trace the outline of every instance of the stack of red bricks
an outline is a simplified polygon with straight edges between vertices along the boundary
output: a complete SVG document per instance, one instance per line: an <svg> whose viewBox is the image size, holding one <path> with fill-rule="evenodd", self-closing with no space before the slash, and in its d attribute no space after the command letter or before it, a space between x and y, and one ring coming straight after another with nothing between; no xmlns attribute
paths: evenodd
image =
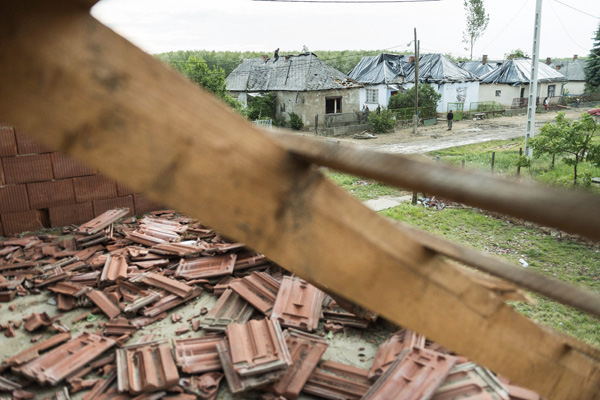
<svg viewBox="0 0 600 400"><path fill-rule="evenodd" d="M93 169L89 168L61 153L52 151L35 142L15 128L0 123L0 236L45 228L81 224L110 209L121 207L130 208L131 214L140 215L160 208L142 195L106 178Z"/></svg>

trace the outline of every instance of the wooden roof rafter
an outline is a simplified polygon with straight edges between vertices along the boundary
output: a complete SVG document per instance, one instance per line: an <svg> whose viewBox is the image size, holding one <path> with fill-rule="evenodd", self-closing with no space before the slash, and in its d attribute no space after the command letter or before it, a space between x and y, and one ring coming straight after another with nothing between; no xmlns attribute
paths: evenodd
<svg viewBox="0 0 600 400"><path fill-rule="evenodd" d="M439 254L366 207L320 174L307 160L311 157L292 153L167 66L132 45L90 16L86 9L93 1L46 2L39 0L0 3L0 115L5 121L15 124L37 140L101 170L105 174L159 202L201 219L211 226L255 248L304 279L378 313L399 324L412 329L552 399L598 399L600 395L600 358L597 350L540 327L505 304L496 294L474 282L460 269L442 259ZM599 211L597 200L591 206Z"/></svg>

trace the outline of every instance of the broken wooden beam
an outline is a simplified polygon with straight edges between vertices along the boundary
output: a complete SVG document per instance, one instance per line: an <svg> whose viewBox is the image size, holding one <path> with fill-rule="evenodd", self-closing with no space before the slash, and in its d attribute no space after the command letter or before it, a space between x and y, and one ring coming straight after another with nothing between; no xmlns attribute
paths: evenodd
<svg viewBox="0 0 600 400"><path fill-rule="evenodd" d="M552 399L597 399L600 392L600 361L579 348L572 348L562 336L539 326L505 304L496 294L477 284L460 271L333 184L303 159L299 159L173 70L132 45L90 16L79 3L26 0L0 4L0 112L4 118L46 145L99 168L106 175L162 204L167 204L256 249L299 276L374 311L396 323L416 331Z"/></svg>

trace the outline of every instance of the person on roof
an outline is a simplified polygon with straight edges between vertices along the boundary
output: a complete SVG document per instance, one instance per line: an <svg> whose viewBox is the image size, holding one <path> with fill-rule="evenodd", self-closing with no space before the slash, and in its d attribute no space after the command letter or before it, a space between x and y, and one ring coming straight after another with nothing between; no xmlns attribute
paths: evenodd
<svg viewBox="0 0 600 400"><path fill-rule="evenodd" d="M279 48L277 48L274 53L274 61L273 61L274 63L278 60L279 56Z"/></svg>
<svg viewBox="0 0 600 400"><path fill-rule="evenodd" d="M310 53L308 47L305 45L303 45L302 52L301 54L305 55L309 55Z"/></svg>
<svg viewBox="0 0 600 400"><path fill-rule="evenodd" d="M447 112L447 117L448 131L451 131L452 129L453 114L452 110L449 110L448 114Z"/></svg>

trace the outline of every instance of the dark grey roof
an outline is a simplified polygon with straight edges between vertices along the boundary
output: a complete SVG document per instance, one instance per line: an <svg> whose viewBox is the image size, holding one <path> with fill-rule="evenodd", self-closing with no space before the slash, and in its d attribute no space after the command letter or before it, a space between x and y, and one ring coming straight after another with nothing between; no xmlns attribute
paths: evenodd
<svg viewBox="0 0 600 400"><path fill-rule="evenodd" d="M585 72L586 60L577 59L576 60L562 61L558 61L552 62L548 65L556 70L562 74L570 81L586 81Z"/></svg>
<svg viewBox="0 0 600 400"><path fill-rule="evenodd" d="M482 83L510 84L508 85L518 86L522 84L529 84L531 75L531 59L514 59L506 62L500 67L492 71L481 77ZM567 78L559 72L544 63L539 62L538 75L538 83L555 82L566 82Z"/></svg>
<svg viewBox="0 0 600 400"><path fill-rule="evenodd" d="M340 72L317 58L316 54L306 54L289 56L281 55L277 61L272 58L265 60L261 58L246 59L226 78L228 90L235 91L261 92L266 91L303 91L337 89L361 86Z"/></svg>
<svg viewBox="0 0 600 400"><path fill-rule="evenodd" d="M470 72L479 77L480 77L491 71L501 65L497 63L486 62L486 64L482 64L481 61L466 61L459 64L460 67Z"/></svg>
<svg viewBox="0 0 600 400"><path fill-rule="evenodd" d="M419 64L419 83L443 83L456 82L479 81L478 77L470 72L460 67L447 57L441 54L425 54L420 57ZM405 81L414 82L415 78L414 69L414 62L409 65L409 70Z"/></svg>
<svg viewBox="0 0 600 400"><path fill-rule="evenodd" d="M406 73L405 68L408 64L408 56L385 53L382 53L376 56L363 57L348 75L356 81L365 84L374 84L401 83Z"/></svg>

